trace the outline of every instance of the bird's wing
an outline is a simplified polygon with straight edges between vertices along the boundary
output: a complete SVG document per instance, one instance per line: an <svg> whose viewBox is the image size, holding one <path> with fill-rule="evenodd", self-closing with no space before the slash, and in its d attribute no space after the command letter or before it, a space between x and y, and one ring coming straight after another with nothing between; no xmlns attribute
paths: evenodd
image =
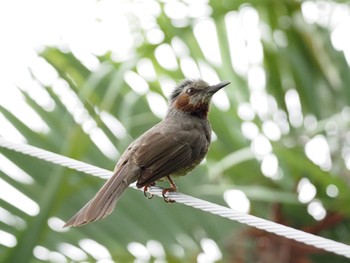
<svg viewBox="0 0 350 263"><path fill-rule="evenodd" d="M202 155L204 156L203 152L205 152L204 148L207 147L207 142L204 136L197 131L192 131L182 132L176 131L172 133L153 132L152 137L148 136L147 140L143 141L133 155L134 159L140 168L141 169L137 184L138 187L142 187L169 175L178 173L183 171L190 167L194 162L198 163L202 159L201 154L201 145L200 140L204 140ZM189 135L191 139L189 140Z"/></svg>

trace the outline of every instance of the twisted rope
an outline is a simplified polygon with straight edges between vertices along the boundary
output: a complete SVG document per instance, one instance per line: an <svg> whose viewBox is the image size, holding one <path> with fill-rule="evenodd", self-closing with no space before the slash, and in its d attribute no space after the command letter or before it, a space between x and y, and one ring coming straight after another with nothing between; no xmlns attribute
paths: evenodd
<svg viewBox="0 0 350 263"><path fill-rule="evenodd" d="M257 228L302 243L330 252L350 258L350 246L345 244L328 239L305 232L273 222L247 214L235 211L229 208L212 203L177 192L170 192L168 194L171 199L179 203L213 214ZM36 147L21 143L12 142L0 137L0 147L15 151L56 164L105 179L109 178L113 173L110 171L79 161L57 154ZM162 196L162 188L156 186L149 189L150 193L158 196ZM137 189L134 183L130 187Z"/></svg>

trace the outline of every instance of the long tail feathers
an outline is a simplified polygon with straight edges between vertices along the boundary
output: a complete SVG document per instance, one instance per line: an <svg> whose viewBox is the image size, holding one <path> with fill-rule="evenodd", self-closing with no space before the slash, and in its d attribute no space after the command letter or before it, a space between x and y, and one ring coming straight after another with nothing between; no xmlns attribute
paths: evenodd
<svg viewBox="0 0 350 263"><path fill-rule="evenodd" d="M93 198L82 208L69 220L65 223L64 227L79 226L104 218L112 212L116 204L123 193L130 184L136 180L137 176L136 172L129 168L129 164L125 164L121 169L117 169L114 174L103 186Z"/></svg>

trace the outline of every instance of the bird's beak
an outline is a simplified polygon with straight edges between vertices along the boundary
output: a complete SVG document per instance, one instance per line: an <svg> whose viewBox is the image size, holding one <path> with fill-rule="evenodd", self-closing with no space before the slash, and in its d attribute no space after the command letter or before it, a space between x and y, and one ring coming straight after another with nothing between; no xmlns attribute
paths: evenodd
<svg viewBox="0 0 350 263"><path fill-rule="evenodd" d="M206 91L211 95L215 94L218 91L224 87L230 84L230 82L229 81L226 81L222 82L218 84L208 87Z"/></svg>

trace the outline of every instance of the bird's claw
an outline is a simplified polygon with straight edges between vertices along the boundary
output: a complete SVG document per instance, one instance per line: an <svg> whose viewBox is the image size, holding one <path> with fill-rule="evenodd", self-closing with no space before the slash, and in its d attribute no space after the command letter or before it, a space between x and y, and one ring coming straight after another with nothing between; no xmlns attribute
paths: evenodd
<svg viewBox="0 0 350 263"><path fill-rule="evenodd" d="M176 192L177 189L171 188L167 188L162 190L162 195L164 199L165 202L168 203L173 203L177 201L173 200L168 196L166 194L170 192Z"/></svg>
<svg viewBox="0 0 350 263"><path fill-rule="evenodd" d="M144 196L148 199L152 199L154 195L148 192L144 191Z"/></svg>
<svg viewBox="0 0 350 263"><path fill-rule="evenodd" d="M167 193L171 192L175 192L177 191L177 187L176 186L173 182L169 176L167 176L167 177L169 181L171 186L170 188L166 188L162 190L162 195L166 203L174 203L175 201L176 200L172 200L168 195L167 197ZM148 192L149 188L156 185L156 184L157 183L153 182L149 184L144 186L144 191L143 189L144 195L145 197L149 199L153 198L154 195Z"/></svg>
<svg viewBox="0 0 350 263"><path fill-rule="evenodd" d="M150 187L155 185L154 181L153 183L149 184L144 187L144 191L142 192L144 192L144 196L148 199L152 199L154 195L148 192L148 191Z"/></svg>

